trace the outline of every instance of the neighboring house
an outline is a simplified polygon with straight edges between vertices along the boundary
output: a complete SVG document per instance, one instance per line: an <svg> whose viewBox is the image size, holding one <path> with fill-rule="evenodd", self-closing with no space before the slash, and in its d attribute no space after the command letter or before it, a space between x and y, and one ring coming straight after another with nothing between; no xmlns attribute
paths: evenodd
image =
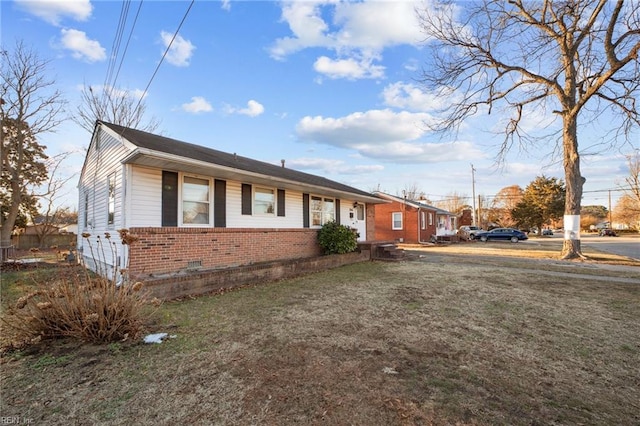
<svg viewBox="0 0 640 426"><path fill-rule="evenodd" d="M373 194L321 177L286 168L284 162L279 166L133 129L98 121L95 127L79 180L78 252L89 269L111 276L115 269L126 268L131 279L158 277L186 271L217 269L268 262L315 257L320 254L316 232L323 224L334 220L354 229L362 240L374 238L373 203L383 202ZM129 245L123 245L118 235L119 229L125 229L139 240Z"/></svg>
<svg viewBox="0 0 640 426"><path fill-rule="evenodd" d="M33 225L28 225L18 233L24 235L52 235L60 233L60 229L57 225L45 224L37 224Z"/></svg>
<svg viewBox="0 0 640 426"><path fill-rule="evenodd" d="M388 240L406 243L426 243L438 238L456 235L456 216L452 213L446 211L415 200L410 200L380 192L373 193L389 203L375 205L375 240Z"/></svg>

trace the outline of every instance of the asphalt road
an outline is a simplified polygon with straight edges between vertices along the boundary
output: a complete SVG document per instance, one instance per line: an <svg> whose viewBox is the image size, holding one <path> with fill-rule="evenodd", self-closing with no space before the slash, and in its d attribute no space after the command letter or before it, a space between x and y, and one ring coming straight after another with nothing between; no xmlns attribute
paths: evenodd
<svg viewBox="0 0 640 426"><path fill-rule="evenodd" d="M593 235L582 235L581 238L582 244L608 253L625 256L638 260L640 260L640 237L634 236L602 237Z"/></svg>

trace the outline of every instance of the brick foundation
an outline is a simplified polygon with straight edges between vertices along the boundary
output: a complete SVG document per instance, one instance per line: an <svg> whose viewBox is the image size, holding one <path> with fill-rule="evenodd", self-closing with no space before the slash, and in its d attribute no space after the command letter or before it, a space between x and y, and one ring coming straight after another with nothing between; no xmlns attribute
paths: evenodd
<svg viewBox="0 0 640 426"><path fill-rule="evenodd" d="M136 236L140 239L129 247L129 277L138 280L160 275L203 270L220 269L285 260L311 258L320 255L320 248L317 242L317 229L278 229L200 228L157 227L159 228L130 228L129 233Z"/></svg>
<svg viewBox="0 0 640 426"><path fill-rule="evenodd" d="M145 279L145 289L150 292L150 297L156 297L166 300L187 296L195 296L213 292L217 290L232 288L248 284L266 283L280 279L292 277L333 268L353 263L368 261L371 257L370 251L364 249L359 252L337 255L321 256L304 259L297 259L277 261L251 265L241 266L218 270L194 272L186 272L163 277Z"/></svg>

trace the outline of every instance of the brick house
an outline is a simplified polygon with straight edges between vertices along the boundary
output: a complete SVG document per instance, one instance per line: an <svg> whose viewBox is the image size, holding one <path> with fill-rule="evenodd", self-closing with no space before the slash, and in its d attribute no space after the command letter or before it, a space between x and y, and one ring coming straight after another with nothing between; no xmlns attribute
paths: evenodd
<svg viewBox="0 0 640 426"><path fill-rule="evenodd" d="M97 121L79 180L78 253L89 269L112 277L113 271L127 267L131 279L142 279L196 271L226 268L277 261L310 258L318 255L317 230L325 223L333 220L357 230L359 240L374 239L373 204L383 202L373 194L321 177L286 168L284 164L275 165L232 154L105 122ZM123 245L118 235L119 229L126 229L139 239L133 245ZM105 233L110 234L110 240L105 240Z"/></svg>
<svg viewBox="0 0 640 426"><path fill-rule="evenodd" d="M375 205L375 239L415 244L430 242L443 238L447 238L456 235L456 215L447 211L428 205L417 200L410 200L380 192L373 193L381 198L389 202Z"/></svg>

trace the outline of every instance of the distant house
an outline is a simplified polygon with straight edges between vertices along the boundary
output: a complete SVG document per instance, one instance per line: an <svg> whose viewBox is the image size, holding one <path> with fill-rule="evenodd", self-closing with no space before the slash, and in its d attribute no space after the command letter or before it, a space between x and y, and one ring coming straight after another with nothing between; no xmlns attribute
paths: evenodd
<svg viewBox="0 0 640 426"><path fill-rule="evenodd" d="M439 238L450 237L456 235L456 215L441 209L426 204L419 201L406 199L381 192L373 192L380 198L388 201L388 203L375 205L375 240L386 240L407 243L425 243L433 241Z"/></svg>
<svg viewBox="0 0 640 426"><path fill-rule="evenodd" d="M335 221L354 229L362 240L374 238L373 204L383 202L373 194L321 177L286 168L284 162L280 166L105 122L97 121L79 179L78 251L85 264L91 269L108 275L118 268L128 267L129 277L140 279L197 270L208 270L290 259L310 258L318 255L317 230L327 221ZM123 245L118 236L119 229L126 229L138 239L133 245Z"/></svg>
<svg viewBox="0 0 640 426"><path fill-rule="evenodd" d="M18 233L22 235L48 235L59 234L60 230L59 226L50 224L37 224L33 225L28 225Z"/></svg>

